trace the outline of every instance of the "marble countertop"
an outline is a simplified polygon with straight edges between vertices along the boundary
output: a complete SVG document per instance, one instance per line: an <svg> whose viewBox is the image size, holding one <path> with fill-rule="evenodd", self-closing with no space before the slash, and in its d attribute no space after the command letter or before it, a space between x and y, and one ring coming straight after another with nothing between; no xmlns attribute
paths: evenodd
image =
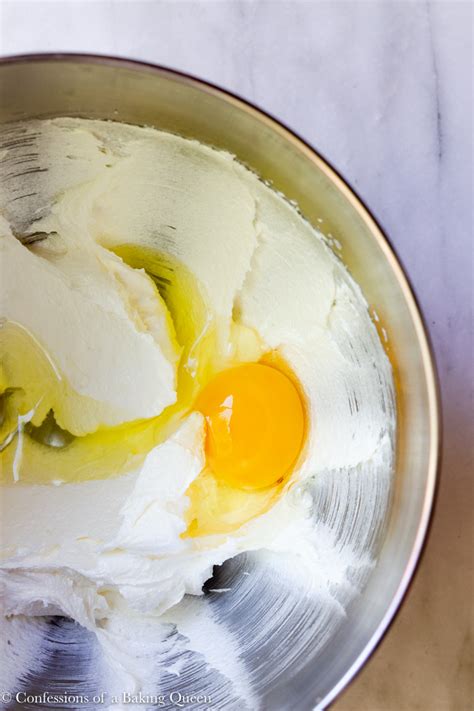
<svg viewBox="0 0 474 711"><path fill-rule="evenodd" d="M472 431L472 317L472 5L468 2L326 2L293 0L95 1L1 2L0 50L2 54L57 50L108 53L147 60L189 72L236 92L281 119L315 146L352 184L388 233L415 287L433 339L441 380L444 414L444 450L439 500L427 550L415 581L394 626L364 670L333 706L336 711L461 711L472 707L472 611L469 592L472 588Z"/></svg>

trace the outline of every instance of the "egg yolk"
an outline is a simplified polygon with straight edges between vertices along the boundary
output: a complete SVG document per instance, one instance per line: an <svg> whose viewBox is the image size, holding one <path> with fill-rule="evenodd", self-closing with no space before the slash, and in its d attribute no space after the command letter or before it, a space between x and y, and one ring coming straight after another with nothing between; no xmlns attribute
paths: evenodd
<svg viewBox="0 0 474 711"><path fill-rule="evenodd" d="M297 387L287 375L273 367L260 363L248 363L221 372L210 381L201 392L196 403L196 409L204 415L207 424L206 447L207 463L217 478L232 486L249 490L262 489L276 484L290 472L301 450L305 428L305 412Z"/></svg>

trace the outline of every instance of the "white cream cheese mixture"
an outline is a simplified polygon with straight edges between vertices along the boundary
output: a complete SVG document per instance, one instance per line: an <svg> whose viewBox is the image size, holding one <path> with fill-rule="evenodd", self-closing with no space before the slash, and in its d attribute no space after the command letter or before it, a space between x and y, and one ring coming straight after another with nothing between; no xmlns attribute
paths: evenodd
<svg viewBox="0 0 474 711"><path fill-rule="evenodd" d="M348 600L355 595L374 560L371 550L385 516L393 466L395 421L391 369L361 291L321 237L289 203L228 154L190 140L153 129L92 120L63 118L17 124L4 134L0 158L6 179L0 192L0 286L1 410L0 567L4 624L17 641L15 658L8 646L3 650L9 687L23 674L17 659L34 668L23 625L33 624L31 637L38 644L39 628L32 616L62 615L76 621L98 639L109 689L155 689L164 670L183 670L192 651L214 671L225 693L253 705L240 642L217 618L222 599L257 584L268 593L253 606L263 626L272 609L289 618L293 599L312 598L322 645ZM195 403L206 384L226 369L259 362L282 368L298 385L305 411L304 441L291 471L270 487L241 487L214 479L206 458L206 419ZM240 554L246 563L230 588L215 588L216 604L183 596L200 596L215 567ZM9 162L34 144L41 168L26 175L8 169ZM226 653L216 655L206 636L210 628ZM281 424L282 433L290 431L295 416L290 411Z"/></svg>

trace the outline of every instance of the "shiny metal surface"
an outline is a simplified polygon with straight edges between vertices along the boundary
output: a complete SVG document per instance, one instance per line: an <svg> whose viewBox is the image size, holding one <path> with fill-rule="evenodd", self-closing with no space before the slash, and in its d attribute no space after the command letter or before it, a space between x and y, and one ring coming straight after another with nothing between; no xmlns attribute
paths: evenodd
<svg viewBox="0 0 474 711"><path fill-rule="evenodd" d="M52 55L6 59L0 62L0 119L1 123L19 119L63 115L107 119L149 125L193 138L230 151L299 206L306 219L340 242L344 261L378 315L388 337L387 351L394 369L397 392L398 418L397 464L391 511L377 563L362 594L350 605L346 617L331 640L314 654L307 648L305 664L288 668L259 691L263 709L305 709L326 707L365 662L392 620L414 573L428 527L434 497L439 449L439 405L433 360L420 314L402 268L373 218L351 190L318 154L278 122L237 98L197 80L164 69L138 63L100 57Z"/></svg>

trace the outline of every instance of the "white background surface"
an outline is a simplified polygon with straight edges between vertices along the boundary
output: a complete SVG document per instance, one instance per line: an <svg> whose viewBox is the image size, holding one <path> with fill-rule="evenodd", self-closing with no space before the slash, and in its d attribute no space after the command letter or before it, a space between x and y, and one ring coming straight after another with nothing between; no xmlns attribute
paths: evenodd
<svg viewBox="0 0 474 711"><path fill-rule="evenodd" d="M362 674L335 704L336 711L465 711L474 703L469 687L472 622L469 594L472 589L472 433L472 379L473 375L472 306L473 259L472 206L472 4L468 2L327 2L296 0L180 0L51 2L2 1L1 6L0 52L4 54L63 50L115 54L163 64L208 79L243 96L279 118L313 144L347 178L384 227L407 270L423 308L436 350L444 400L445 438L442 479L437 512L427 552L410 595L394 627Z"/></svg>

